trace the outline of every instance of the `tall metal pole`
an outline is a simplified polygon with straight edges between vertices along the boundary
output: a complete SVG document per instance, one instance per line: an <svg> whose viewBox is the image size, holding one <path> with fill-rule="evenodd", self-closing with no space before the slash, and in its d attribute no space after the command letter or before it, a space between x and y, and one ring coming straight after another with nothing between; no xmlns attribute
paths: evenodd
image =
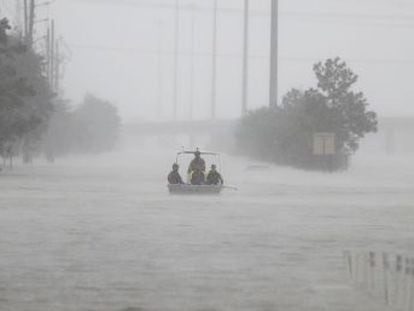
<svg viewBox="0 0 414 311"><path fill-rule="evenodd" d="M55 25L54 20L51 21L50 40L50 69L49 67L50 73L50 85L52 89L54 88L55 84Z"/></svg>
<svg viewBox="0 0 414 311"><path fill-rule="evenodd" d="M158 79L157 77L158 82L157 99L157 118L161 118L162 114L162 110L163 88L163 72L162 67L163 63L162 52L162 36L163 24L160 22L158 22L158 52L157 69Z"/></svg>
<svg viewBox="0 0 414 311"><path fill-rule="evenodd" d="M51 52L50 45L50 27L48 26L45 40L46 42L46 69L45 69L48 82L49 82L49 85L51 85L50 72L50 60L51 56L50 53Z"/></svg>
<svg viewBox="0 0 414 311"><path fill-rule="evenodd" d="M23 32L24 32L22 22L22 14L21 0L17 0L15 4L15 22L18 27L19 35L22 36Z"/></svg>
<svg viewBox="0 0 414 311"><path fill-rule="evenodd" d="M194 89L195 67L195 41L194 43L195 35L195 8L194 4L190 6L191 10L191 32L190 37L191 35L190 42L190 120L193 120L193 116L194 96Z"/></svg>
<svg viewBox="0 0 414 311"><path fill-rule="evenodd" d="M30 46L33 42L34 28L35 10L35 0L30 0L29 19L29 24L28 29L29 33L28 38Z"/></svg>
<svg viewBox="0 0 414 311"><path fill-rule="evenodd" d="M59 40L56 40L55 47L55 87L55 92L58 93L59 93L60 83L60 51Z"/></svg>
<svg viewBox="0 0 414 311"><path fill-rule="evenodd" d="M248 69L249 61L248 63L249 51L249 0L244 0L244 30L243 53L243 62L242 85L242 108L241 112L242 116L247 113L248 95L248 73L249 75Z"/></svg>
<svg viewBox="0 0 414 311"><path fill-rule="evenodd" d="M178 73L179 41L179 7L179 0L175 0L175 10L174 31L174 61L173 94L173 119L177 121L177 117L178 95Z"/></svg>
<svg viewBox="0 0 414 311"><path fill-rule="evenodd" d="M216 108L217 86L216 82L217 78L217 19L218 7L217 0L214 0L213 17L213 27L212 50L212 70L211 93L211 119L215 120L216 116Z"/></svg>
<svg viewBox="0 0 414 311"><path fill-rule="evenodd" d="M28 8L28 0L24 0L24 32L24 36L25 40L28 40Z"/></svg>
<svg viewBox="0 0 414 311"><path fill-rule="evenodd" d="M279 15L278 4L278 0L272 0L271 17L271 37L270 64L269 99L269 106L278 106L278 33L279 29L278 24Z"/></svg>

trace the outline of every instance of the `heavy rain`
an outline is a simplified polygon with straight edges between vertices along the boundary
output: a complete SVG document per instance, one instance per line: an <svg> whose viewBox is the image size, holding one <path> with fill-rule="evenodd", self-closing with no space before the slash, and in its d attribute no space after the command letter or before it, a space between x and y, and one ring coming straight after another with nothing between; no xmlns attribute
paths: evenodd
<svg viewBox="0 0 414 311"><path fill-rule="evenodd" d="M367 311L414 311L414 107L411 103L414 44L414 2L403 0L0 0L0 231L0 311L300 311L304 310Z"/></svg>

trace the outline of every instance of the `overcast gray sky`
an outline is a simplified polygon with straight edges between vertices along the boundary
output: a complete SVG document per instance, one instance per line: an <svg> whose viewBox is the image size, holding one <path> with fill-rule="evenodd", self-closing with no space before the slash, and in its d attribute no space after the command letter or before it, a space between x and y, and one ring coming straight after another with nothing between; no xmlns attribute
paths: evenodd
<svg viewBox="0 0 414 311"><path fill-rule="evenodd" d="M173 0L56 0L49 12L56 20L58 33L62 36L70 48L72 56L67 64L63 86L67 97L78 102L87 91L112 101L119 107L121 114L126 120L145 119L167 119L171 117L172 107L173 67ZM306 88L315 84L312 72L312 64L316 61L337 56L342 57L361 78L357 87L366 93L372 108L382 115L397 116L414 114L412 99L414 60L414 3L407 0L280 0L280 87L281 95L291 87ZM179 114L182 119L189 116L191 65L191 22L194 17L194 44L195 48L194 109L196 119L208 116L210 98L212 23L212 0L181 0L179 76ZM220 9L218 24L218 115L223 118L234 117L240 113L241 90L242 20L243 0L219 0ZM268 88L270 0L251 0L249 100L249 109L265 105L268 101ZM192 2L197 8L194 13L189 9ZM160 101L162 106L160 115L156 109ZM38 10L39 15L48 13Z"/></svg>

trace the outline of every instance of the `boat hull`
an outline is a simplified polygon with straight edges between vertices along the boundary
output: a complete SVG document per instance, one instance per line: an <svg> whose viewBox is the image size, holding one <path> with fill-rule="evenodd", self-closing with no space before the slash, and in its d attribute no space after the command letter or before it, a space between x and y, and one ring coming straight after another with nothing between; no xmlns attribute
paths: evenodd
<svg viewBox="0 0 414 311"><path fill-rule="evenodd" d="M185 195L216 195L220 194L224 186L220 185L194 185L182 184L180 185L168 185L168 187L170 194Z"/></svg>

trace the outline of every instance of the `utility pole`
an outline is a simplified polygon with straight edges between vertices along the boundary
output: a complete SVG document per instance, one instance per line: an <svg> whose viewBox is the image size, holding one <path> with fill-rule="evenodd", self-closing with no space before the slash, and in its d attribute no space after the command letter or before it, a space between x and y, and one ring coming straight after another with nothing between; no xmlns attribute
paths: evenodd
<svg viewBox="0 0 414 311"><path fill-rule="evenodd" d="M52 19L48 28L47 29L45 40L46 44L46 69L45 69L47 77L48 82L50 87L53 92L58 93L60 86L60 76L61 72L60 63L61 62L60 55L60 41L56 40L55 27L55 21Z"/></svg>
<svg viewBox="0 0 414 311"><path fill-rule="evenodd" d="M269 106L278 106L278 33L279 29L278 24L279 15L278 4L278 0L272 0L271 15L271 37L270 64L269 97Z"/></svg>
<svg viewBox="0 0 414 311"><path fill-rule="evenodd" d="M179 0L175 0L175 9L174 30L174 64L173 97L173 119L177 121L177 116L178 96L178 60L179 54L178 56L179 44L179 15L180 11L179 4Z"/></svg>
<svg viewBox="0 0 414 311"><path fill-rule="evenodd" d="M25 26L22 26L22 17L21 13L22 9L21 4L21 0L16 0L15 3L15 22L18 28L19 36L22 36L23 28Z"/></svg>
<svg viewBox="0 0 414 311"><path fill-rule="evenodd" d="M28 42L30 46L32 45L33 41L34 30L35 14L35 0L30 0L29 12L28 29Z"/></svg>
<svg viewBox="0 0 414 311"><path fill-rule="evenodd" d="M194 94L194 90L195 66L195 49L194 51L195 45L195 41L194 43L195 35L195 5L193 4L190 6L191 10L191 19L190 50L190 121L194 120L193 119Z"/></svg>
<svg viewBox="0 0 414 311"><path fill-rule="evenodd" d="M217 76L217 21L218 7L217 0L214 0L213 17L213 27L212 50L212 70L211 93L211 119L215 120L216 116L216 106L217 86L216 82Z"/></svg>
<svg viewBox="0 0 414 311"><path fill-rule="evenodd" d="M24 13L24 39L27 40L28 40L28 0L23 0L24 2L24 9L23 7Z"/></svg>
<svg viewBox="0 0 414 311"><path fill-rule="evenodd" d="M50 72L50 62L51 56L50 51L51 53L50 44L50 27L48 26L45 39L46 53L46 59L45 70L48 83L51 85Z"/></svg>
<svg viewBox="0 0 414 311"><path fill-rule="evenodd" d="M53 19L52 19L51 23L50 36L50 44L49 42L50 50L50 63L49 67L50 81L50 87L53 89L55 85L55 72L56 74L55 65L55 58L56 60L55 53L55 23Z"/></svg>
<svg viewBox="0 0 414 311"><path fill-rule="evenodd" d="M248 93L248 78L249 72L248 68L249 64L248 60L249 54L249 0L244 0L244 30L243 53L243 61L242 84L242 108L241 113L243 117L247 112L247 107L248 101L247 103Z"/></svg>
<svg viewBox="0 0 414 311"><path fill-rule="evenodd" d="M157 99L157 117L161 118L162 114L163 84L163 72L162 67L163 63L162 52L163 54L162 44L163 40L162 35L163 25L161 21L160 20L157 24L158 28L158 50L157 71L158 76L157 83L158 81Z"/></svg>
<svg viewBox="0 0 414 311"><path fill-rule="evenodd" d="M59 40L56 40L55 45L55 69L54 78L55 76L54 88L56 93L59 93L60 83L60 44Z"/></svg>

